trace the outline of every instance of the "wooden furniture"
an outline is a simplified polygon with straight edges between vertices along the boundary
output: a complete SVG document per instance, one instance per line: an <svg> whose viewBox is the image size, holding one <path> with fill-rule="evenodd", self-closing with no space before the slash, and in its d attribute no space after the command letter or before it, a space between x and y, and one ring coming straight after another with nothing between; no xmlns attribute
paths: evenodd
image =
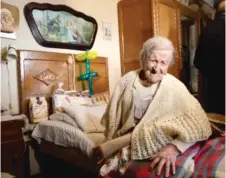
<svg viewBox="0 0 226 178"><path fill-rule="evenodd" d="M122 75L132 70L139 68L139 54L142 47L143 42L149 38L153 36L153 15L152 17L153 2L150 0L121 0L118 4L118 13L119 29L120 51L121 67L121 71Z"/></svg>
<svg viewBox="0 0 226 178"><path fill-rule="evenodd" d="M169 38L173 42L175 49L175 61L173 66L169 69L169 73L173 74L175 76L180 79L181 77L182 66L181 47L181 27L180 18L181 14L194 18L196 22L195 23L199 24L199 17L198 12L196 12L190 8L180 3L176 0L121 0L118 4L119 33L120 47L121 63L121 67L122 75L132 70L140 68L139 59L139 54L143 43L148 39L153 36L163 36ZM197 24L197 33L199 29Z"/></svg>
<svg viewBox="0 0 226 178"><path fill-rule="evenodd" d="M211 119L208 119L212 122L221 124L225 125L225 115L223 115L215 113L207 113L207 116Z"/></svg>
<svg viewBox="0 0 226 178"><path fill-rule="evenodd" d="M23 114L29 116L28 111L28 102L30 97L35 96L45 96L46 99L49 105L49 113L51 113L51 96L54 91L57 87L58 82L64 82L63 89L66 90L75 90L79 91L83 90L87 90L87 82L78 80L79 73L85 73L85 64L81 62L74 61L72 54L56 53L35 51L19 50L19 71L20 97L20 109ZM108 74L108 63L107 58L103 57L97 57L97 59L91 61L91 71L95 71L98 72L98 77L93 78L93 87L94 93L98 93L102 92L109 91ZM43 82L39 79L37 79L37 75L40 75L43 80L47 80L48 85Z"/></svg>
<svg viewBox="0 0 226 178"><path fill-rule="evenodd" d="M87 83L83 81L79 81L78 78L81 72L85 72L85 64L76 61L71 54L58 53L35 51L19 50L19 73L20 99L20 106L21 112L29 116L28 103L29 97L34 96L45 96L47 100L49 107L49 114L51 114L51 97L52 93L57 86L56 85L59 81L64 83L63 89L68 90L73 90L75 89L79 91L87 89ZM61 146L57 146L52 143L43 140L40 145L37 145L37 150L45 155L49 155L53 156L58 159L89 170L93 172L97 172L98 168L96 162L87 157L80 149L76 148L66 148ZM91 71L97 71L99 76L93 79L93 85L94 93L100 93L105 91L109 91L108 74L108 63L106 57L99 57L96 59L91 61ZM40 72L43 80L48 79L51 84L47 85L42 81L36 77ZM52 81L52 84L51 82L52 79L57 79ZM47 158L44 155L43 159Z"/></svg>
<svg viewBox="0 0 226 178"><path fill-rule="evenodd" d="M1 122L1 168L1 172L6 172L16 176L17 177L22 178L24 175L24 171L23 160L24 162L23 155L25 150L25 146L22 133L22 127L24 127L24 120L8 120L10 121L5 121Z"/></svg>

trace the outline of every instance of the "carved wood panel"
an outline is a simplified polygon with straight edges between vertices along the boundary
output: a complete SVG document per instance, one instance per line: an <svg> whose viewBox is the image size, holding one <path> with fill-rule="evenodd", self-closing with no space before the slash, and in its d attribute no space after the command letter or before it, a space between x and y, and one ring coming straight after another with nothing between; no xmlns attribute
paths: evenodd
<svg viewBox="0 0 226 178"><path fill-rule="evenodd" d="M78 76L81 74L82 70L79 69L79 66L84 69L85 65L84 63L79 63L75 60L71 54L57 53L48 52L34 51L19 50L19 70L18 78L20 86L19 90L20 102L20 109L21 113L28 115L28 102L30 97L39 96L45 96L49 105L50 113L51 111L51 96L53 92L57 87L57 82L64 82L63 89L66 90L83 90L87 89L86 80L84 86L83 86L82 82L78 80ZM103 57L97 57L97 59L91 61L91 70L98 72L98 76L93 82L93 86L94 92L98 93L104 91L109 91L108 74L108 63L107 58Z"/></svg>

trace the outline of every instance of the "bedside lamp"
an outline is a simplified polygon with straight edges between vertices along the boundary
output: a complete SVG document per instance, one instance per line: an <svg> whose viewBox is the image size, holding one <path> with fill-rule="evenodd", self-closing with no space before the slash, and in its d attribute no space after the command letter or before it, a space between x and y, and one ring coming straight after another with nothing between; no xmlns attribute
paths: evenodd
<svg viewBox="0 0 226 178"><path fill-rule="evenodd" d="M17 51L15 47L15 45L11 44L10 44L7 49L5 57L3 60L5 60L6 64L7 73L8 77L8 86L9 102L9 111L12 115L12 102L11 91L10 78L9 80L10 76L10 72L8 64L9 61L13 60L17 60L18 58Z"/></svg>
<svg viewBox="0 0 226 178"><path fill-rule="evenodd" d="M17 60L18 56L17 53L15 46L16 45L10 44L8 47L6 54L6 62L10 60Z"/></svg>

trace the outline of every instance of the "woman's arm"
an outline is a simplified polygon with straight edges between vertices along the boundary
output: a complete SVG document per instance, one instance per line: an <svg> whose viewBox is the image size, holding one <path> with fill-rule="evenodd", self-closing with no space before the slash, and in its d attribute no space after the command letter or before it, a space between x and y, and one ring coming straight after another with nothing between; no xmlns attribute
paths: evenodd
<svg viewBox="0 0 226 178"><path fill-rule="evenodd" d="M120 122L121 109L119 105L120 105L120 101L119 103L122 94L125 88L128 72L127 74L123 76L117 84L112 95L110 100L108 104L104 114L101 120L101 123L105 128L104 134L106 138L106 140L109 140L113 138L118 130L119 126L121 121Z"/></svg>
<svg viewBox="0 0 226 178"><path fill-rule="evenodd" d="M174 140L170 143L174 145L175 145L180 152L181 154L185 152L188 148L195 144L197 142L191 142L189 143L183 142L177 139Z"/></svg>

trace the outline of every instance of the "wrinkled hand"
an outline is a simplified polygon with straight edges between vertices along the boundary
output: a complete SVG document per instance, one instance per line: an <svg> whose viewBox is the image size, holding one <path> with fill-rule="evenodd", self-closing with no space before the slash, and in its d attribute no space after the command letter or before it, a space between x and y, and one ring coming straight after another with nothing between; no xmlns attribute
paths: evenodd
<svg viewBox="0 0 226 178"><path fill-rule="evenodd" d="M171 144L168 145L160 150L159 152L153 155L150 159L152 160L151 165L150 165L152 169L156 167L157 167L157 175L160 175L162 168L165 164L166 169L165 172L165 176L168 177L170 172L170 168L172 165L172 173L175 174L176 172L176 168L175 164L177 155L181 153L180 152L175 145Z"/></svg>

